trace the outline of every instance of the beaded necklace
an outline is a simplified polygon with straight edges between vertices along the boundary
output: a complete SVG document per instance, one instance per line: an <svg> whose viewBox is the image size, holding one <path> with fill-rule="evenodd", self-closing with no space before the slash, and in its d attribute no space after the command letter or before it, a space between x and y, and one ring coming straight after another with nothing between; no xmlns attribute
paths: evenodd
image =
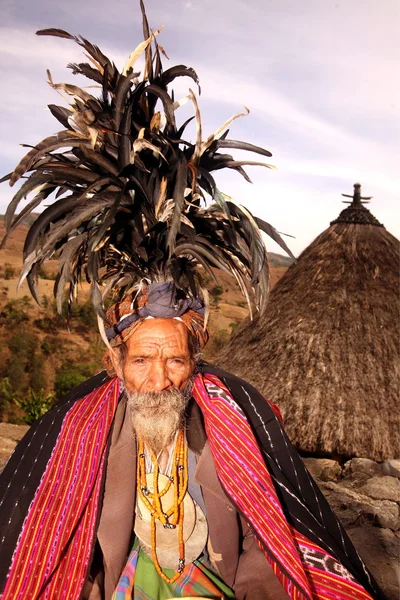
<svg viewBox="0 0 400 600"><path fill-rule="evenodd" d="M159 466L157 458L153 452L151 458L153 469L153 491L150 491L147 483L145 450L143 440L138 441L138 459L137 470L138 492L140 498L151 515L151 549L153 562L160 577L168 583L173 583L178 579L185 567L185 549L183 533L184 507L183 501L187 490L188 482L188 454L183 427L179 432L176 440L173 457L171 475L163 488L159 490ZM164 528L171 529L178 527L179 552L178 569L174 576L170 579L163 573L157 557L156 520L160 521ZM173 504L169 507L163 506L163 498L173 484Z"/></svg>

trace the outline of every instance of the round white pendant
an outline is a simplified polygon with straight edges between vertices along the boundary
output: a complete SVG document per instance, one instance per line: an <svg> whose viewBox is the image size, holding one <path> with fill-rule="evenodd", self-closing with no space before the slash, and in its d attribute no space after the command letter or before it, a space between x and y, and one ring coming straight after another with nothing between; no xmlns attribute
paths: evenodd
<svg viewBox="0 0 400 600"><path fill-rule="evenodd" d="M183 537L185 545L185 559L186 565L196 559L203 551L207 542L208 532L207 521L202 511L187 492L183 501L184 518L183 523ZM178 526L172 529L164 527L157 518L156 523L156 549L158 561L161 567L178 570L179 550ZM138 494L134 531L140 541L142 548L151 557L151 514ZM165 514L174 505L174 485L173 483L167 493L161 497L162 510ZM159 475L158 480L159 492L164 489L169 480L165 475ZM154 492L153 473L148 473L146 477L146 483L150 492Z"/></svg>

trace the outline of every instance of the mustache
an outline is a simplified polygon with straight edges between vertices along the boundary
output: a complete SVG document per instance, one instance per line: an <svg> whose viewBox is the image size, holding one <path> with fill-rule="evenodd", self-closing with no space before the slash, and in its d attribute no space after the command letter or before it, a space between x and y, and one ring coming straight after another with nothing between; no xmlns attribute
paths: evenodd
<svg viewBox="0 0 400 600"><path fill-rule="evenodd" d="M180 409L186 405L186 394L177 388L172 388L168 390L156 391L127 393L128 399L128 403L131 409L138 410L149 408L175 410Z"/></svg>
<svg viewBox="0 0 400 600"><path fill-rule="evenodd" d="M178 410L186 406L192 395L194 377L189 380L189 381L183 391L175 387L160 391L130 392L129 393L125 386L125 392L128 399L128 404L130 408L138 410L148 408L168 408L174 410Z"/></svg>

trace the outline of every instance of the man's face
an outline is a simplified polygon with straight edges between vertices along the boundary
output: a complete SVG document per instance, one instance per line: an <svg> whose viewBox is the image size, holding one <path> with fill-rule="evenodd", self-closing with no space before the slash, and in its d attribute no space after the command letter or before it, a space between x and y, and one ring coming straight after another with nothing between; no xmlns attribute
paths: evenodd
<svg viewBox="0 0 400 600"><path fill-rule="evenodd" d="M141 392L158 392L176 388L183 391L188 383L194 371L194 361L190 355L188 340L188 332L186 327L181 321L174 319L149 319L144 321L127 341L125 356L119 361L114 358L113 362L118 376L123 380L128 393Z"/></svg>

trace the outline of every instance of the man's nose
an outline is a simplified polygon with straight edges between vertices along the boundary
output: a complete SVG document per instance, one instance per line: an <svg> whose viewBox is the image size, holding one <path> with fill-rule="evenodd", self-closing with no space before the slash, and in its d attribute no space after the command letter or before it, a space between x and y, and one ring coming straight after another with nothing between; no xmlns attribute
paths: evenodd
<svg viewBox="0 0 400 600"><path fill-rule="evenodd" d="M156 361L152 366L152 370L150 379L149 383L153 389L150 391L162 391L172 386L172 382L168 375L168 371L165 363L161 361Z"/></svg>

